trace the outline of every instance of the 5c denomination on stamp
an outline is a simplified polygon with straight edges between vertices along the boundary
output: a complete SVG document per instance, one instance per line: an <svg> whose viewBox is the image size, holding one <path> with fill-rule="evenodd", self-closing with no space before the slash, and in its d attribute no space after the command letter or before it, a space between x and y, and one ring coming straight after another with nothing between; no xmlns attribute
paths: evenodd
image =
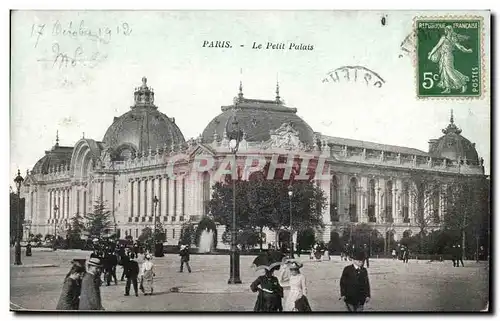
<svg viewBox="0 0 500 321"><path fill-rule="evenodd" d="M455 17L433 17L431 18L416 18L415 24L417 39L416 43L417 73L417 94L419 98L432 97L447 97L468 98L481 97L484 89L482 70L482 22L481 18Z"/></svg>

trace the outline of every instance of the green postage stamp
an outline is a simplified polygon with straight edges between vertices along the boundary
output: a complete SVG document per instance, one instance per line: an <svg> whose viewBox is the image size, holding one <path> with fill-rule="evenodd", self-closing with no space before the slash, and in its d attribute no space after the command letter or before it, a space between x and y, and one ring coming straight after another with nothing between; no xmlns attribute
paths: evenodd
<svg viewBox="0 0 500 321"><path fill-rule="evenodd" d="M456 17L422 17L415 19L415 30L417 38L416 45L417 71L417 94L419 98L432 97L447 97L468 98L481 97L483 92L482 47L482 18Z"/></svg>

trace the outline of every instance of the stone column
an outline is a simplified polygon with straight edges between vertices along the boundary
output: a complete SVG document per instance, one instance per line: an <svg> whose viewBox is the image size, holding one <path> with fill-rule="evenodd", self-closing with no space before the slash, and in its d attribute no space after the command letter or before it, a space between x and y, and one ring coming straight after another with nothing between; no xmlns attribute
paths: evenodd
<svg viewBox="0 0 500 321"><path fill-rule="evenodd" d="M386 221L385 211L386 209L385 207L386 203L385 201L387 196L386 193L386 179L382 177L378 179L379 193L379 207L378 205L379 211L379 217L377 218L377 222L381 223L385 223Z"/></svg>
<svg viewBox="0 0 500 321"><path fill-rule="evenodd" d="M162 200L162 182L163 180L161 176L159 175L157 176L156 177L157 184L156 186L156 190L155 194L158 199L159 203L158 201L156 216L158 217L161 217L163 203Z"/></svg>
<svg viewBox="0 0 500 321"><path fill-rule="evenodd" d="M132 217L133 215L133 184L134 184L133 180L129 178L128 185L128 212L126 216L128 217Z"/></svg>
<svg viewBox="0 0 500 321"><path fill-rule="evenodd" d="M135 178L134 181L134 198L135 196L134 205L134 214L132 214L136 217L140 217L141 209L141 198L142 198L140 193L141 189L141 180L137 178ZM136 220L132 221L135 222L135 221Z"/></svg>
<svg viewBox="0 0 500 321"><path fill-rule="evenodd" d="M377 224L381 222L380 219L380 184L379 179L375 179L375 216L376 222Z"/></svg>
<svg viewBox="0 0 500 321"><path fill-rule="evenodd" d="M392 180L392 218L394 223L397 223L398 221L397 196L398 190L397 186L397 182L396 180Z"/></svg>
<svg viewBox="0 0 500 321"><path fill-rule="evenodd" d="M144 212L142 216L146 216L146 217L150 215L149 211L150 211L149 205L150 201L150 182L148 178L146 177L145 177L143 182L144 182L143 190L142 192L144 199L143 206L143 210Z"/></svg>
<svg viewBox="0 0 500 321"><path fill-rule="evenodd" d="M368 222L368 210L367 206L368 198L367 200L368 186L368 178L366 177L361 177L359 178L360 182L360 207L359 214L360 212L359 220L360 222L364 222L364 223Z"/></svg>
<svg viewBox="0 0 500 321"><path fill-rule="evenodd" d="M325 195L327 200L325 210L324 208L322 215L324 224L331 224L330 209L331 205L330 200L331 202L331 180L329 181L323 180L319 180L318 182Z"/></svg>
<svg viewBox="0 0 500 321"><path fill-rule="evenodd" d="M139 202L138 207L138 216L142 217L143 215L144 217L144 190L145 182L144 178L141 178L138 182L138 198Z"/></svg>
<svg viewBox="0 0 500 321"><path fill-rule="evenodd" d="M48 214L47 216L49 220L52 219L52 212L51 208L53 207L52 204L53 197L53 193L51 189L48 189L48 193L47 191L48 197Z"/></svg>
<svg viewBox="0 0 500 321"><path fill-rule="evenodd" d="M348 210L349 206L347 196L348 198L348 176L345 174L339 174L338 188L339 188L338 210L339 218L339 222L349 222L349 217Z"/></svg>
<svg viewBox="0 0 500 321"><path fill-rule="evenodd" d="M161 195L160 200L162 204L161 211L161 216L168 216L168 179L166 175L164 175L162 180L161 181L162 186L161 191Z"/></svg>

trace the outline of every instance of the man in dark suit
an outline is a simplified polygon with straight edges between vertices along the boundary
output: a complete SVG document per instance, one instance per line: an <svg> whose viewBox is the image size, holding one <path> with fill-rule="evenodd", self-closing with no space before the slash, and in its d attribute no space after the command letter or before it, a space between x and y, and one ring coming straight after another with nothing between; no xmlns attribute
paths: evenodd
<svg viewBox="0 0 500 321"><path fill-rule="evenodd" d="M369 264L370 250L367 244L364 244L363 250L366 264L366 267L369 268Z"/></svg>
<svg viewBox="0 0 500 321"><path fill-rule="evenodd" d="M179 254L181 257L181 263L180 270L179 272L183 273L183 267L185 263L189 273L191 273L191 269L189 263L190 256L188 247L185 245L181 245Z"/></svg>
<svg viewBox="0 0 500 321"><path fill-rule="evenodd" d="M344 300L346 307L349 312L362 312L364 308L364 304L370 301L370 287L367 270L363 266L365 257L363 251L354 251L352 259L353 264L346 266L343 271L340 281L341 300Z"/></svg>
<svg viewBox="0 0 500 321"><path fill-rule="evenodd" d="M125 290L125 296L129 296L130 292L130 288L131 284L133 284L135 295L136 296L138 296L138 281L137 281L139 273L139 266L137 262L136 260L135 262L135 254L131 252L130 259L124 266L125 271L125 275L127 279Z"/></svg>

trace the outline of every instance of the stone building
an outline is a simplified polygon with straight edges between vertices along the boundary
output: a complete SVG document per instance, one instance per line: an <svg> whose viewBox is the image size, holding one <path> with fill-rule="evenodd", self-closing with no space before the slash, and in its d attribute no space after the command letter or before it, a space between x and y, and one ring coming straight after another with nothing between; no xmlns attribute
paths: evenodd
<svg viewBox="0 0 500 321"><path fill-rule="evenodd" d="M211 195L211 187L214 182L214 170L194 171L192 165L201 154L211 157L218 163L230 153L229 142L235 132L237 124L241 139L237 155L238 166L244 165L246 155L258 154L267 157L277 154L286 155L292 154L326 159L326 169L329 179L317 181L330 200L323 214L325 228L315 234L328 243L332 233L339 233L352 223L368 223L384 235L392 232L397 241L404 233L419 232L416 217L416 195L426 195L425 213L432 218L431 228L439 228L445 214L444 198L447 182L465 176L484 176L483 160L478 157L474 144L461 135L461 131L454 123L453 114L441 137L429 140L429 151L324 135L313 130L297 113L297 109L283 105L277 85L275 100L245 99L241 86L231 105L221 107L222 113L210 121L199 137L186 141L174 118L164 115L154 103L154 93L143 78L141 87L134 90L134 104L128 112L115 118L101 141L83 137L72 146L60 146L58 141L34 166L27 174L22 192L26 200L25 212L31 233L51 234L64 232L72 216L90 212L98 199L104 200L112 215L113 225L112 231L137 238L145 226L152 227L155 215L166 230L168 243L177 244L182 224L187 221L197 221L208 212L206 205ZM439 188L430 189L431 193L417 194L414 180L416 176L431 173L437 178ZM175 177L168 169L168 164L174 164ZM266 231L268 240L274 240L273 232ZM178 179L182 173L189 175Z"/></svg>

